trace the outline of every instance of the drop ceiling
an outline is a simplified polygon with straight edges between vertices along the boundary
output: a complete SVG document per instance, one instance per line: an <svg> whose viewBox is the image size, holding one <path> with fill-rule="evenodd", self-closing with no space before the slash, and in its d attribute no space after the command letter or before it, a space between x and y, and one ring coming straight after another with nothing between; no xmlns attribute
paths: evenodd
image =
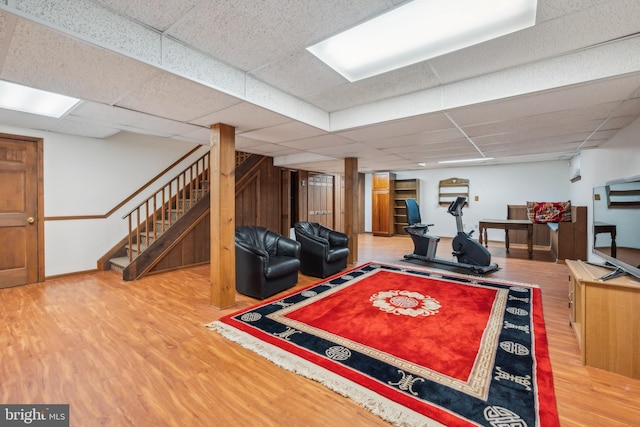
<svg viewBox="0 0 640 427"><path fill-rule="evenodd" d="M539 0L535 27L352 84L305 50L307 46L403 4L401 0L239 0L229 1L191 0L76 0L72 1L0 0L0 79L80 98L84 101L60 120L0 109L0 124L106 139L122 131L208 145L210 124L223 123L236 127L236 149L274 157L276 165L322 172L342 172L345 157L357 157L360 171L419 169L421 161L427 168L444 167L436 162L482 156L495 158L484 164L495 164L570 159L584 149L604 146L611 137L640 116L640 3L636 0Z"/></svg>

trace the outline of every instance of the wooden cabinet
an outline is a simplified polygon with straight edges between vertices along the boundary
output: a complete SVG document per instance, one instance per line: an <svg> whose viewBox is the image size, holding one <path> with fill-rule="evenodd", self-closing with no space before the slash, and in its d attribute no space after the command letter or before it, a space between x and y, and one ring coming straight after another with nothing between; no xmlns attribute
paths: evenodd
<svg viewBox="0 0 640 427"><path fill-rule="evenodd" d="M393 215L392 205L394 189L395 174L387 172L382 173L374 173L372 177L372 233L377 236L390 236L394 234Z"/></svg>
<svg viewBox="0 0 640 427"><path fill-rule="evenodd" d="M628 276L624 276L601 282L597 279L610 271L581 261L567 260L566 263L569 269L569 294L570 322L577 339L583 364L613 372L640 380L640 282Z"/></svg>
<svg viewBox="0 0 640 427"><path fill-rule="evenodd" d="M405 200L411 198L418 200L419 188L419 179L404 179L398 180L397 178L394 182L394 196L393 200L394 230L394 234L408 234L403 230L408 224Z"/></svg>

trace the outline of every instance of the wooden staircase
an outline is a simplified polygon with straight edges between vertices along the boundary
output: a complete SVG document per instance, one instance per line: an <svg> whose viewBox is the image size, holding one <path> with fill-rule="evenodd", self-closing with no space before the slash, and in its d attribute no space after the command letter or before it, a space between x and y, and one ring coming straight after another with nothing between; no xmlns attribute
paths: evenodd
<svg viewBox="0 0 640 427"><path fill-rule="evenodd" d="M201 180L196 195L185 200L181 199L177 200L177 206L164 209L164 216L162 212L156 212L155 219L149 230L145 227L138 233L129 233L133 234L131 241L125 244L126 256L121 256L110 258L111 269L122 272L140 255L151 246L153 242L158 241L171 226L175 224L193 207L202 200L209 194L209 185L208 181Z"/></svg>
<svg viewBox="0 0 640 427"><path fill-rule="evenodd" d="M155 269L166 270L209 262L209 212L210 208L209 191L209 153L206 153L171 180L155 193L122 217L129 222L129 233L98 261L98 269L120 271L126 281L139 279ZM236 171L241 176L262 161L263 157L241 152L236 152ZM177 256L182 259L176 261ZM189 242L187 246L183 241Z"/></svg>

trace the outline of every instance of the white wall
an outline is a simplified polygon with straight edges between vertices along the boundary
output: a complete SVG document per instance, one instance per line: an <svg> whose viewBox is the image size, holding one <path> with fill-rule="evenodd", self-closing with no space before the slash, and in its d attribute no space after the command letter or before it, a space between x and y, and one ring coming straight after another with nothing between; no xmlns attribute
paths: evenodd
<svg viewBox="0 0 640 427"><path fill-rule="evenodd" d="M432 234L445 237L453 237L457 233L455 218L447 213L447 207L438 205L439 181L455 177L470 180L469 206L463 209L463 221L465 231L475 230L474 238L478 237L478 224L481 219L507 219L507 204L524 204L528 201L563 201L570 200L570 166L568 161L545 162L448 168L429 170L418 170L402 172L396 172L396 179L411 179L416 178L420 180L420 191L419 200L422 222L435 224L429 229ZM365 231L371 231L371 181L369 173L365 182L365 190L368 200L365 211ZM504 231L497 230L488 230L489 240L504 241ZM479 201L474 201L477 195Z"/></svg>
<svg viewBox="0 0 640 427"><path fill-rule="evenodd" d="M11 134L43 138L44 200L44 217L104 215L139 188L193 148L194 144L170 139L123 133L106 140L4 126L0 126L0 132ZM165 177L106 219L58 220L45 222L45 273L47 277L79 271L94 270L98 259L127 234L128 224L122 217L196 158L204 153L200 151L169 172Z"/></svg>
<svg viewBox="0 0 640 427"><path fill-rule="evenodd" d="M621 130L601 148L582 151L580 155L580 167L582 179L571 186L571 197L585 205L589 206L588 213L589 229L589 252L591 252L593 238L592 227L592 190L594 186L600 185L612 180L636 176L640 176L640 118L628 126ZM593 261L601 261L590 253L589 259Z"/></svg>
<svg viewBox="0 0 640 427"><path fill-rule="evenodd" d="M430 230L435 235L453 237L456 231L454 218L446 212L446 208L437 205L438 181L453 177L470 179L470 206L463 209L463 221L466 231L477 228L479 220L485 218L506 218L506 204L523 204L527 201L561 201L570 200L574 206L588 206L588 251L590 260L601 261L591 254L593 237L592 228L592 195L593 187L612 180L636 176L640 176L640 118L620 131L601 148L584 150L571 162L563 161L437 169L400 172L396 173L397 179L420 178L420 206L423 222L436 224ZM371 174L367 174L365 181L365 231L371 231ZM498 230L488 230L489 240L504 241L504 232ZM581 179L573 183L569 182L579 168ZM475 196L479 196L479 202L474 201Z"/></svg>
<svg viewBox="0 0 640 427"><path fill-rule="evenodd" d="M470 205L462 211L466 231L477 227L479 220L485 218L506 218L506 204L524 204L527 200L548 201L571 200L574 205L585 205L589 207L589 249L592 241L591 197L592 187L610 180L640 175L640 118L622 130L602 148L582 151L579 161L582 180L570 184L572 169L567 161L453 168L399 172L397 178L420 178L420 204L423 221L435 224L433 234L448 237L455 236L455 219L437 204L438 181L452 177L470 179ZM108 140L80 137L0 125L0 132L44 138L44 204L45 216L80 216L105 214L138 188L192 148L192 144L169 139L128 134L124 133ZM106 219L51 221L45 222L45 275L49 276L95 269L97 260L126 234L127 224L120 218L158 187L153 187ZM371 231L371 174L365 175L365 231ZM162 184L209 148L203 147L200 151L169 172L162 180ZM503 240L505 234L498 230L489 230L489 240Z"/></svg>

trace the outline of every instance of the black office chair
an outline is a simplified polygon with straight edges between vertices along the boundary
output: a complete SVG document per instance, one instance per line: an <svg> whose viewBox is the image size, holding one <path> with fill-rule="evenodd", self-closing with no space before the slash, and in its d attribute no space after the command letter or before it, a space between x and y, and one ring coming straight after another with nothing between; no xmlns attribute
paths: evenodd
<svg viewBox="0 0 640 427"><path fill-rule="evenodd" d="M428 232L428 227L433 226L433 224L423 224L420 213L419 206L416 199L412 198L407 198L405 201L407 215L408 227L404 227L405 231L411 233L418 234L416 233L424 234Z"/></svg>

